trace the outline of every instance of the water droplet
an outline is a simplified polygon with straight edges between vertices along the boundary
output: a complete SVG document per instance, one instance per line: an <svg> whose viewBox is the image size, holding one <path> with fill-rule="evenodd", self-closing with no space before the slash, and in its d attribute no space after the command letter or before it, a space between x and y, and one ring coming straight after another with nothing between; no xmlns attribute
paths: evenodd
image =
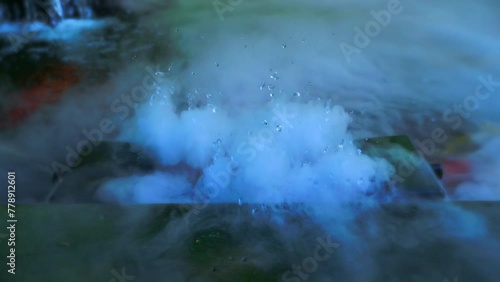
<svg viewBox="0 0 500 282"><path fill-rule="evenodd" d="M268 121L266 120L264 120L263 123L264 125L268 125Z"/></svg>
<svg viewBox="0 0 500 282"><path fill-rule="evenodd" d="M260 86L260 90L263 90L266 85L266 84L264 81Z"/></svg>
<svg viewBox="0 0 500 282"><path fill-rule="evenodd" d="M242 198L239 198L238 201L238 205L241 206L242 206L243 203Z"/></svg>
<svg viewBox="0 0 500 282"><path fill-rule="evenodd" d="M215 112L217 111L215 106L211 104L207 104L207 108L210 109L213 113L217 113Z"/></svg>
<svg viewBox="0 0 500 282"><path fill-rule="evenodd" d="M338 144L339 149L343 149L344 147L344 141L345 143L344 139L342 139L339 144L339 146Z"/></svg>
<svg viewBox="0 0 500 282"><path fill-rule="evenodd" d="M329 148L329 146L326 146L323 151L324 155L325 154L328 152Z"/></svg>
<svg viewBox="0 0 500 282"><path fill-rule="evenodd" d="M252 211L252 215L255 215L257 211L257 208L253 208Z"/></svg>
<svg viewBox="0 0 500 282"><path fill-rule="evenodd" d="M268 90L273 90L275 87L275 85L271 84L268 85Z"/></svg>
<svg viewBox="0 0 500 282"><path fill-rule="evenodd" d="M216 67L219 67L219 63L217 61L215 64Z"/></svg>
<svg viewBox="0 0 500 282"><path fill-rule="evenodd" d="M191 72L191 75L195 75L195 72Z"/></svg>
<svg viewBox="0 0 500 282"><path fill-rule="evenodd" d="M212 98L212 94L207 94L206 97L207 99L211 99Z"/></svg>
<svg viewBox="0 0 500 282"><path fill-rule="evenodd" d="M279 78L278 74L279 73L275 72L271 74L270 77L270 78L274 80L278 80Z"/></svg>
<svg viewBox="0 0 500 282"><path fill-rule="evenodd" d="M293 93L293 96L296 97L300 97L301 95L301 93L300 92L297 92Z"/></svg>
<svg viewBox="0 0 500 282"><path fill-rule="evenodd" d="M274 93L269 93L269 95L272 99L274 97Z"/></svg>
<svg viewBox="0 0 500 282"><path fill-rule="evenodd" d="M302 39L302 42L305 43L307 41L304 39Z"/></svg>
<svg viewBox="0 0 500 282"><path fill-rule="evenodd" d="M361 149L357 149L357 155L361 155L362 152Z"/></svg>
<svg viewBox="0 0 500 282"><path fill-rule="evenodd" d="M282 126L281 125L277 125L276 128L277 131L280 132L282 131Z"/></svg>
<svg viewBox="0 0 500 282"><path fill-rule="evenodd" d="M284 49L288 46L285 44L283 44L282 47Z"/></svg>
<svg viewBox="0 0 500 282"><path fill-rule="evenodd" d="M158 76L162 77L165 76L165 73L160 71L155 72L155 75Z"/></svg>
<svg viewBox="0 0 500 282"><path fill-rule="evenodd" d="M242 257L241 260L243 262L244 262L248 259L246 257Z"/></svg>

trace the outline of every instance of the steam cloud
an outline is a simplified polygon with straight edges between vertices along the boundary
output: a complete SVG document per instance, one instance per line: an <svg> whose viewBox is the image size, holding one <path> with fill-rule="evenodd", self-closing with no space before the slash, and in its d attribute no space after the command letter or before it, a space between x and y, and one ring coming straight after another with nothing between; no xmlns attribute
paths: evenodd
<svg viewBox="0 0 500 282"><path fill-rule="evenodd" d="M381 212L386 208L367 195L389 178L392 168L383 160L370 158L359 152L352 142L356 138L401 134L424 140L435 127L441 127L450 135L476 130L485 122L500 123L498 89L456 129L442 119L442 114L474 93L478 77L492 74L495 80L500 80L498 61L500 49L494 26L499 26L497 13L483 2L465 3L448 2L455 10L449 14L443 4L401 2L404 9L349 65L338 46L341 41L352 42L353 27L371 20L369 11L386 8L387 2L332 1L244 1L220 20L210 1L177 1L166 11L155 11L156 1L124 1L129 9L149 13L137 21L139 26L155 33L169 32L169 42L146 42L176 55L152 62L160 65L163 79L145 102L132 109L129 119L123 120L110 107L113 101L142 83L144 66L152 63L144 57L136 56L105 83L82 85L69 91L59 104L43 108L16 130L2 133L0 146L8 159L0 160L2 168L17 169L20 184L28 188L18 194L27 202L40 200L51 189L49 165L56 159L64 159L64 147L82 140L81 130L95 128L103 118L110 118L118 128L105 139L134 142L155 153L163 166L176 168L104 179L96 185L93 200L126 204L141 203L194 203L202 201L197 193L203 193L210 203L250 203L265 204L305 202L304 215L341 243L341 259L328 261L324 269L337 263L351 281L390 281L395 277L382 275L381 265L394 265L396 272L405 273L405 264L431 269L428 273L412 274L409 281L439 281L460 271L453 263L469 263L464 277L496 278L499 244L488 222L492 218L447 202L439 206L432 203L422 204L429 210L418 216L404 214L396 219ZM481 149L467 156L476 166L470 179L458 187L455 197L462 200L500 200L498 137L480 138ZM277 226L276 235L284 246L302 247L298 253L306 256L314 247L300 245L300 232L286 225L282 216L271 219ZM429 250L421 262L410 261L408 250L428 250L441 245L450 246L454 258L435 271ZM163 244L179 241L186 235L185 222L173 220L157 239ZM202 212L191 221L194 231L208 227L212 219ZM216 219L236 228L245 227L240 218L229 215ZM83 169L71 178L76 184L93 176L94 171ZM267 241L263 240L246 247L246 251L265 250ZM77 47L66 50L68 58L79 59L83 51ZM331 281L332 273L318 271L315 281ZM176 263L170 270L174 280L184 278ZM280 258L266 257L262 267L276 263ZM481 260L474 248L476 244L487 251ZM389 244L396 244L399 249L393 253L386 251ZM153 259L160 251L150 250L146 258ZM184 246L170 246L173 255ZM59 201L79 202L69 196ZM478 11L469 17L462 16L470 10ZM476 17L491 24L485 27ZM138 224L131 219L127 227ZM360 204L346 208L345 203ZM166 261L175 261L171 255Z"/></svg>

